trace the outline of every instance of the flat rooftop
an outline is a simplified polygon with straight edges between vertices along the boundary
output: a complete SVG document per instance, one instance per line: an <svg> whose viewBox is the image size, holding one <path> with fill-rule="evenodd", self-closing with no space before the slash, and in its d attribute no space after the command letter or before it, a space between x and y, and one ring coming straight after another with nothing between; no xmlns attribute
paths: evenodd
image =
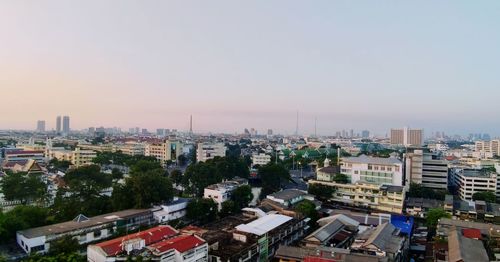
<svg viewBox="0 0 500 262"><path fill-rule="evenodd" d="M85 219L74 220L56 224L39 227L18 231L19 234L21 234L27 238L33 238L50 235L60 234L80 229L87 228L110 223L123 219L150 212L152 211L148 209L128 209L130 210L125 210L101 215ZM82 218L81 214L78 218Z"/></svg>

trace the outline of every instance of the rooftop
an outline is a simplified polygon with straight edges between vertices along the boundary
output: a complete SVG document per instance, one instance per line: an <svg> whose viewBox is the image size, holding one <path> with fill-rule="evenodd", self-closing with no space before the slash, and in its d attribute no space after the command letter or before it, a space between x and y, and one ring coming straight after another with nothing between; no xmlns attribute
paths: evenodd
<svg viewBox="0 0 500 262"><path fill-rule="evenodd" d="M183 253L189 250L204 244L207 243L199 237L192 235L182 235L170 239L166 239L157 243L150 245L150 249L159 253L163 253L169 250L174 249L181 253Z"/></svg>
<svg viewBox="0 0 500 262"><path fill-rule="evenodd" d="M291 200L298 197L305 195L307 195L307 193L303 191L295 189L286 189L281 191L268 195L275 198L280 199L287 201Z"/></svg>
<svg viewBox="0 0 500 262"><path fill-rule="evenodd" d="M139 215L144 213L148 213L152 212L148 209L128 209L130 210L125 210L106 214L89 218L80 222L74 221L74 220L56 224L39 227L18 231L19 234L21 234L27 238L34 238L43 236L59 234L69 232L75 230L91 227L103 224L111 223L125 218Z"/></svg>
<svg viewBox="0 0 500 262"><path fill-rule="evenodd" d="M270 214L265 216L251 222L247 224L242 224L237 226L236 229L243 232L254 234L259 236L263 235L272 230L293 219L292 217L276 214Z"/></svg>
<svg viewBox="0 0 500 262"><path fill-rule="evenodd" d="M365 164L390 165L401 165L402 163L399 159L392 157L387 158L373 157L367 156L363 154L357 157L348 157L342 158L342 162L360 163Z"/></svg>

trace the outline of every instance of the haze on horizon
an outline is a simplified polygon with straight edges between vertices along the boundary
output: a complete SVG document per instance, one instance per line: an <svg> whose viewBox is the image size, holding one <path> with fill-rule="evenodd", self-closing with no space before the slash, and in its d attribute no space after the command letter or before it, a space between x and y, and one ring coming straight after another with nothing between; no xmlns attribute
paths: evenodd
<svg viewBox="0 0 500 262"><path fill-rule="evenodd" d="M158 128L188 129L189 114L194 117L194 129L198 132L240 132L246 127L263 131L269 128L284 134L294 133L296 112L300 110L300 133L312 133L317 117L319 134L332 134L341 129L367 129L379 134L386 134L391 127L409 126L456 134L479 132L500 136L500 73L500 1L313 1L166 1L11 1L0 1L0 94L4 113L0 114L0 129L35 129L36 120L46 120L48 129L54 128L56 115L71 115L73 130L92 126Z"/></svg>

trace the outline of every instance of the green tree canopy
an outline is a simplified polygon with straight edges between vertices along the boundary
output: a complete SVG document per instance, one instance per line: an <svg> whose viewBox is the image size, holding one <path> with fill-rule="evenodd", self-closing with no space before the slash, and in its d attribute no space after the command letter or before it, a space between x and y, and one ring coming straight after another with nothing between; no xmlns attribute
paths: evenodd
<svg viewBox="0 0 500 262"><path fill-rule="evenodd" d="M336 183L345 184L349 182L349 177L348 179L347 175L339 173L340 174L335 174L335 177L334 175L333 179Z"/></svg>
<svg viewBox="0 0 500 262"><path fill-rule="evenodd" d="M271 194L280 190L282 182L291 181L291 177L289 172L282 164L269 163L268 165L262 166L258 169L258 174L262 182L262 188L260 198L263 198L269 194Z"/></svg>
<svg viewBox="0 0 500 262"><path fill-rule="evenodd" d="M493 192L487 191L483 191L481 192L477 192L472 195L472 199L475 201L480 200L482 200L489 203L495 203L496 201L496 196Z"/></svg>
<svg viewBox="0 0 500 262"><path fill-rule="evenodd" d="M309 184L308 187L308 193L314 195L318 199L322 201L327 201L331 199L333 194L334 192L335 194L335 188L330 186L319 184Z"/></svg>
<svg viewBox="0 0 500 262"><path fill-rule="evenodd" d="M0 213L0 243L5 243L10 241L14 241L17 231L34 227L42 226L47 224L51 221L48 221L48 209L34 206L21 205L16 207L12 210L6 213Z"/></svg>
<svg viewBox="0 0 500 262"><path fill-rule="evenodd" d="M427 214L426 222L426 226L430 228L436 228L437 224L439 219L444 218L451 218L451 215L447 213L444 209L440 208L433 208L435 209L430 209L428 213Z"/></svg>
<svg viewBox="0 0 500 262"><path fill-rule="evenodd" d="M420 184L412 183L411 182L409 191L407 192L407 196L410 197L424 198L431 199L444 200L446 195L448 192L444 190L435 190L430 188L424 187Z"/></svg>
<svg viewBox="0 0 500 262"><path fill-rule="evenodd" d="M252 201L253 197L252 190L250 186L248 185L244 185L237 188L232 192L231 199L234 203L235 208L237 212L238 211L248 206L248 204Z"/></svg>
<svg viewBox="0 0 500 262"><path fill-rule="evenodd" d="M183 176L182 172L178 169L176 169L170 172L170 179L171 179L173 183L177 184L181 184L182 182Z"/></svg>
<svg viewBox="0 0 500 262"><path fill-rule="evenodd" d="M316 211L316 206L312 201L308 200L303 200L295 206L295 211L301 214L306 217L310 218L311 220L309 225L314 226L319 218L319 214L317 210Z"/></svg>
<svg viewBox="0 0 500 262"><path fill-rule="evenodd" d="M47 189L47 185L43 182L40 174L28 174L25 172L16 172L18 173L7 172L6 176L2 177L4 178L0 180L1 191L4 195L5 199L10 201L15 200L20 200L24 204L30 201L43 202L45 201L48 195Z"/></svg>
<svg viewBox="0 0 500 262"><path fill-rule="evenodd" d="M188 204L187 209L186 218L194 220L200 222L201 224L205 224L216 220L218 211L217 203L216 203L211 199L200 198L202 199L196 199L192 201Z"/></svg>

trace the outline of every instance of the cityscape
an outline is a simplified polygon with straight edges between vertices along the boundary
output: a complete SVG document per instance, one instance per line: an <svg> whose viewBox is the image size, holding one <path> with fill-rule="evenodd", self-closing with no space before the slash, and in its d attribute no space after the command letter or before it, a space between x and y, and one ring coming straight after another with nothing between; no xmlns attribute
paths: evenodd
<svg viewBox="0 0 500 262"><path fill-rule="evenodd" d="M500 105L500 75L494 70L500 67L500 3L496 1L393 2L389 1L204 1L8 1L0 2L0 89L3 112L0 116L0 261L85 262L146 261L185 262L476 262L500 261Z"/></svg>

